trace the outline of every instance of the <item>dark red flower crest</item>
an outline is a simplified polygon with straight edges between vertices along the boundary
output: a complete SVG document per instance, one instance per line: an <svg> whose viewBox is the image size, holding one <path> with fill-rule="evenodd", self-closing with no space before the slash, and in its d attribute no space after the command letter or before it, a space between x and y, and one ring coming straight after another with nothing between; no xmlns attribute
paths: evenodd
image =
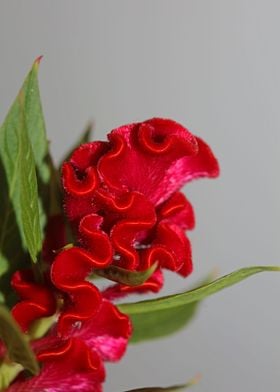
<svg viewBox="0 0 280 392"><path fill-rule="evenodd" d="M130 293L157 292L163 285L162 267L186 276L192 272L191 245L184 231L193 229L195 221L192 205L180 191L182 184L199 177L216 177L219 172L218 163L211 150L202 140L194 136L185 128L174 121L162 119L153 119L141 123L126 125L114 130L109 134L107 142L94 142L85 144L76 149L68 162L64 163L62 171L62 180L65 193L65 210L77 239L74 247L59 249L65 245L66 238L62 216L53 217L48 223L43 252L47 268L44 274L44 282L37 283L31 271L17 271L12 278L12 285L21 300L11 311L25 333L36 319L57 314L57 321L45 337L32 342L32 346L42 366L40 374L27 381L22 373L7 391L24 391L51 390L55 391L74 390L101 392L104 375L103 361L116 361L124 354L131 331L130 320L108 301L120 298ZM89 275L99 269L105 269L112 264L133 271L144 271L156 263L158 267L152 276L139 287L119 284L108 287L102 294L88 279ZM54 226L61 233L55 236ZM58 388L52 388L58 382Z"/></svg>
<svg viewBox="0 0 280 392"><path fill-rule="evenodd" d="M39 375L28 379L25 379L22 373L8 389L7 392L29 392L48 391L61 392L68 391L101 392L105 374L102 360L96 352L90 350L82 340L72 338L66 341L56 342L44 350L37 354L37 358L43 365Z"/></svg>
<svg viewBox="0 0 280 392"><path fill-rule="evenodd" d="M144 270L157 261L161 267L178 272L185 277L192 271L191 248L190 243L184 232L187 229L192 229L194 225L194 215L191 205L184 195L178 191L183 184L198 177L216 177L219 172L218 163L211 150L202 140L194 136L185 128L174 121L156 118L142 123L126 125L112 131L108 136L109 142L94 142L83 145L75 150L69 161L64 164L62 178L65 191L65 207L67 215L77 233L81 245L88 249L89 245L82 227L85 221L93 215L102 219L100 226L112 245L112 256L111 263L130 270Z"/></svg>
<svg viewBox="0 0 280 392"><path fill-rule="evenodd" d="M13 284L18 294L22 297L23 301L16 304L12 311L15 318L26 332L33 321L44 316L54 314L56 310L61 312L59 322L55 324L46 336L32 342L32 347L37 356L38 361L43 365L39 375L26 380L22 372L7 391L28 391L32 392L48 389L58 392L67 390L71 391L102 392L101 384L105 376L103 361L117 361L122 357L126 349L128 340L131 334L131 325L128 317L120 312L114 305L102 297L101 293L92 285L96 301L92 304L92 297L86 298L83 293L83 288L81 284L81 292L75 293L76 299L73 303L79 311L69 316L69 309L64 305L57 310L53 292L49 287L35 283L30 272L22 273L17 272L13 279ZM70 260L76 257L72 251L79 248L73 248L60 253L64 255L72 254L65 260ZM64 294L57 289L56 295L61 298ZM64 275L67 275L67 266L64 265ZM81 265L83 265L82 257L78 257L77 262L82 261ZM74 266L79 269L78 263ZM83 298L85 303L80 302ZM89 311L85 312L88 307Z"/></svg>
<svg viewBox="0 0 280 392"><path fill-rule="evenodd" d="M12 309L12 314L24 332L27 332L33 321L43 317L52 316L56 311L56 298L50 287L35 282L32 271L28 270L21 270L23 271L18 271L12 276L11 285L21 299Z"/></svg>

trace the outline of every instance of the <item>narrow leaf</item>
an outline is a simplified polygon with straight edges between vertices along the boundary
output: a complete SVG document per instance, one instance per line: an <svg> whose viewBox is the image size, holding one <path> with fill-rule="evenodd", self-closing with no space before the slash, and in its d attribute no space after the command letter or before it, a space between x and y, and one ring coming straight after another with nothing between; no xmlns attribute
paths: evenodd
<svg viewBox="0 0 280 392"><path fill-rule="evenodd" d="M22 227L24 235L24 240L33 261L35 262L42 245L42 235L40 225L40 221L38 197L38 187L36 174L35 163L33 152L27 133L24 112L21 113L22 119L22 123L19 129L19 165L17 169L19 184L18 195L19 193L19 204L17 208L19 208L21 216Z"/></svg>
<svg viewBox="0 0 280 392"><path fill-rule="evenodd" d="M0 190L1 188L0 197L0 269L0 284L1 290L4 294L9 287L9 282L5 275L10 268L11 271L15 270L20 261L24 267L25 255L14 209L12 201L9 193L11 193L11 197L15 191L10 186L10 192L6 175L1 158L1 140L0 142ZM0 130L0 141L1 139L1 128Z"/></svg>
<svg viewBox="0 0 280 392"><path fill-rule="evenodd" d="M99 270L95 270L95 273L107 279L123 284L130 286L138 286L142 284L154 273L156 269L158 264L156 263L147 269L143 271L132 271L118 267L114 266L113 265L105 269Z"/></svg>
<svg viewBox="0 0 280 392"><path fill-rule="evenodd" d="M131 390L125 392L167 392L178 391L182 391L189 387L190 387L198 383L200 379L200 376L197 376L195 377L187 383L182 385L178 385L167 387L149 387Z"/></svg>
<svg viewBox="0 0 280 392"><path fill-rule="evenodd" d="M5 242L10 242L9 230L12 230L14 225L18 225L20 236L24 245L28 250L33 261L36 261L37 254L41 248L42 240L40 225L37 181L33 153L27 133L23 105L23 96L19 94L16 100L12 106L0 130L0 156L6 177L7 189L3 189L4 194L6 194L6 202L7 206L4 210L4 215L2 220L0 250ZM16 221L10 222L10 214L15 214ZM13 243L13 247L20 245ZM8 222L10 226L6 226Z"/></svg>
<svg viewBox="0 0 280 392"><path fill-rule="evenodd" d="M50 163L51 159L49 151L49 143L47 139L46 132L45 122L42 107L39 88L38 77L38 72L40 63L42 56L39 56L35 61L23 84L19 94L23 97L23 109L25 117L27 133L32 147L35 161L38 183L39 199L40 224L42 233L43 233L49 211L50 197L50 182L51 170Z"/></svg>
<svg viewBox="0 0 280 392"><path fill-rule="evenodd" d="M45 124L40 95L38 80L38 74L39 66L42 56L35 60L35 61L30 71L25 80L20 92L22 94L24 103L24 111L26 118L26 123L28 135L33 149L36 165L40 180L45 184L48 183L50 176L50 169L48 159L49 152L48 151L48 142L46 134Z"/></svg>
<svg viewBox="0 0 280 392"><path fill-rule="evenodd" d="M41 104L37 77L40 57L35 62L10 110L0 130L0 239L0 284L3 289L8 285L10 275L20 263L22 268L28 260L26 256L26 247L30 251L31 257L35 260L37 252L41 249L43 231L46 220L46 214L49 195L48 185L50 174L48 147L48 142L46 136L44 120ZM38 208L41 235L38 231ZM35 168L38 176L36 186ZM33 219L32 231L29 226ZM39 201L37 187L39 188ZM31 195L31 199L27 200Z"/></svg>
<svg viewBox="0 0 280 392"><path fill-rule="evenodd" d="M182 385L180 386L176 386L164 388L160 387L152 387L136 389L128 391L125 392L169 392L183 390L188 387L186 385Z"/></svg>
<svg viewBox="0 0 280 392"><path fill-rule="evenodd" d="M18 363L23 366L23 368L29 371L33 374L38 374L39 370L39 366L37 362L34 354L26 340L26 336L21 332L18 326L8 310L4 306L0 305L0 337L6 346L9 358L12 361Z"/></svg>
<svg viewBox="0 0 280 392"><path fill-rule="evenodd" d="M32 323L31 327L29 330L29 335L32 340L35 339L39 339L43 337L48 331L55 322L57 317L56 315L53 315L49 317L44 317L36 320Z"/></svg>
<svg viewBox="0 0 280 392"><path fill-rule="evenodd" d="M15 363L8 363L2 362L0 366L0 391L5 391L11 383L23 369L24 368L20 365Z"/></svg>
<svg viewBox="0 0 280 392"><path fill-rule="evenodd" d="M280 266L256 266L254 267L249 267L238 270L222 277L210 283L195 289L178 294L166 296L158 299L148 300L132 303L119 305L119 309L130 316L138 314L142 314L142 317L147 317L147 314L166 309L178 307L201 300L225 288L233 285L255 274L266 271L280 271Z"/></svg>
<svg viewBox="0 0 280 392"><path fill-rule="evenodd" d="M129 315L133 326L133 334L130 340L130 343L137 343L148 340L160 338L174 333L187 325L195 315L199 305L200 301L196 301L188 304L166 309L158 310L153 312L147 313L143 316L142 313ZM211 274L197 287L199 287L213 281L213 274Z"/></svg>

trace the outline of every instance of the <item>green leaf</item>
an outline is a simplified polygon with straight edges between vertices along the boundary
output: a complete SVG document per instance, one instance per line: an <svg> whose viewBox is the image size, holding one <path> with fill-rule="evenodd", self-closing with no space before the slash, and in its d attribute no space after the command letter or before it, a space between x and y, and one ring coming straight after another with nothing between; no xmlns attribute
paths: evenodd
<svg viewBox="0 0 280 392"><path fill-rule="evenodd" d="M28 250L33 261L35 262L38 253L41 249L42 243L42 237L40 225L37 181L34 158L32 148L27 133L23 103L24 103L24 96L20 93L11 108L0 130L0 156L5 172L8 189L2 190L6 195L7 208L4 209L4 214L1 227L1 233L0 250L6 241L10 242L9 230L12 229L7 225L8 221L12 227L17 223L22 241L24 245ZM17 222L9 222L9 215L14 213ZM18 246L18 244L13 243L14 248Z"/></svg>
<svg viewBox="0 0 280 392"><path fill-rule="evenodd" d="M1 277L0 284L1 290L4 294L9 286L9 282L2 276L5 275L10 267L13 272L20 261L24 266L25 257L20 234L12 201L9 194L9 188L5 172L1 158L1 141L0 144L0 190L1 188L0 197L0 268L0 276ZM0 136L1 134L1 128L0 130Z"/></svg>
<svg viewBox="0 0 280 392"><path fill-rule="evenodd" d="M255 274L266 271L280 271L280 266L256 266L252 267L243 268L217 279L210 283L195 289L178 294L171 295L156 299L142 301L134 303L123 304L119 305L119 308L122 312L128 314L131 318L135 315L141 315L146 318L148 314L158 311L178 307L199 301L225 288L233 285Z"/></svg>
<svg viewBox="0 0 280 392"><path fill-rule="evenodd" d="M26 78L22 87L20 93L23 96L24 110L28 135L33 149L35 161L39 179L43 184L47 184L50 178L50 170L48 158L49 154L48 149L49 144L46 135L46 130L40 95L38 80L38 74L39 66L42 56L40 56L35 61L29 73Z"/></svg>
<svg viewBox="0 0 280 392"><path fill-rule="evenodd" d="M138 286L142 284L154 273L156 269L158 264L156 263L147 269L143 271L132 271L118 267L114 266L113 265L105 269L95 270L95 273L107 279L123 284L130 286Z"/></svg>
<svg viewBox="0 0 280 392"><path fill-rule="evenodd" d="M59 167L61 167L64 162L69 160L74 150L81 145L89 142L91 139L92 132L93 128L93 124L90 122L86 127L79 138L69 150L65 155L61 161Z"/></svg>
<svg viewBox="0 0 280 392"><path fill-rule="evenodd" d="M168 392L177 391L181 390L182 391L198 383L200 379L200 376L197 376L185 384L181 385L172 386L168 387L147 387L145 388L135 389L125 392Z"/></svg>
<svg viewBox="0 0 280 392"><path fill-rule="evenodd" d="M50 185L51 167L50 163L51 159L49 151L49 143L46 134L46 130L40 95L38 79L38 74L39 66L42 56L40 56L35 61L23 84L19 94L24 97L24 111L28 136L32 147L35 161L37 176L39 196L39 202L40 222L41 232L43 233L50 207Z"/></svg>
<svg viewBox="0 0 280 392"><path fill-rule="evenodd" d="M23 369L24 368L20 365L15 363L7 363L3 362L0 366L0 391L5 391L11 383Z"/></svg>
<svg viewBox="0 0 280 392"><path fill-rule="evenodd" d="M174 333L188 324L195 315L200 302L199 300L185 305L177 306L170 308L147 313L143 317L142 313L129 315L133 326L133 334L130 340L130 343L138 343L144 341L160 338ZM200 287L208 283L213 280L213 274L211 274L197 287Z"/></svg>
<svg viewBox="0 0 280 392"><path fill-rule="evenodd" d="M35 259L37 253L41 248L43 231L46 220L50 193L49 188L50 170L48 148L48 142L46 137L45 126L41 103L37 76L40 58L38 58L31 69L0 130L0 224L0 284L3 290L8 286L9 277L13 271L17 269L19 264L23 267L29 261L25 251L28 246L32 258ZM34 174L34 160L37 174L37 184ZM38 208L41 235L38 231ZM31 232L29 225L34 220ZM39 190L39 201L38 197L37 186ZM30 179L29 188L27 186ZM31 195L31 199L26 202Z"/></svg>
<svg viewBox="0 0 280 392"><path fill-rule="evenodd" d="M35 356L28 343L24 334L20 330L18 326L8 310L4 306L0 305L0 338L4 343L7 349L8 353L9 360L17 363L23 366L23 368L27 370L33 374L38 374L39 370L39 366L36 360Z"/></svg>
<svg viewBox="0 0 280 392"><path fill-rule="evenodd" d="M57 315L51 315L53 316L45 317L36 320L32 323L31 327L29 330L29 335L32 340L41 338L45 335L55 322L57 318Z"/></svg>
<svg viewBox="0 0 280 392"><path fill-rule="evenodd" d="M24 236L24 241L33 261L37 261L37 254L41 251L42 243L42 236L40 222L38 195L38 187L36 173L35 162L32 148L27 133L27 131L24 114L22 111L22 125L18 128L19 148L19 153L18 158L19 164L17 170L19 185L18 191L19 197L19 204L16 211L21 215L21 219Z"/></svg>
<svg viewBox="0 0 280 392"><path fill-rule="evenodd" d="M187 325L188 323L194 316L198 307L199 302L193 302L193 303L173 308L156 311L144 314L135 314L129 315L133 326L133 334L130 343L138 343L143 341L161 338L176 332Z"/></svg>
<svg viewBox="0 0 280 392"><path fill-rule="evenodd" d="M180 386L173 386L165 388L157 387L152 387L136 389L128 391L125 392L168 392L177 391L181 390L181 391L188 387L187 385L182 385Z"/></svg>

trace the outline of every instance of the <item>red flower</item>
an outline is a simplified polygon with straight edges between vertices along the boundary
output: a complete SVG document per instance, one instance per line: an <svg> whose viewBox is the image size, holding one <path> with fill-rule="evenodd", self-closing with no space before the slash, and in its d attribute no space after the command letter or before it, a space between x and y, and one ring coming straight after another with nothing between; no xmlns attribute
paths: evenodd
<svg viewBox="0 0 280 392"><path fill-rule="evenodd" d="M64 164L62 177L65 191L65 206L67 215L77 233L80 244L91 252L91 247L93 243L89 241L87 230L99 219L100 229L112 246L112 254L111 263L130 270L144 270L157 261L161 267L176 271L185 277L192 271L191 248L190 243L184 232L187 229L192 229L194 225L194 216L192 208L185 196L179 192L180 187L187 182L199 177L216 177L219 172L218 163L211 150L202 140L194 136L185 128L172 120L152 119L142 123L126 125L112 131L108 136L109 142L94 142L83 145L76 149L69 161Z"/></svg>
<svg viewBox="0 0 280 392"><path fill-rule="evenodd" d="M32 346L42 367L39 375L26 380L22 373L18 377L7 391L28 391L32 392L39 391L61 392L66 390L73 391L98 392L102 391L102 382L105 376L103 365L103 361L118 361L124 353L131 333L131 326L128 317L120 312L114 305L102 297L96 288L91 284L97 299L92 307L92 299L88 298L82 307L82 298L85 302L85 296L75 293L77 299L73 301L72 307L76 310L69 317L69 308L64 304L60 310L62 312L58 322L45 337L32 342ZM54 291L49 287L35 283L32 279L32 273L21 273L17 272L13 279L13 285L17 292L24 299L13 308L12 312L15 318L26 332L32 321L40 317L53 314L56 310L54 298ZM84 267L83 262L84 253L79 257L77 252L73 252L76 248L61 252L67 261L67 254L71 254L68 264L71 264L71 257L77 256L77 262L81 262L81 271ZM55 294L67 302L67 298L57 290ZM64 264L64 275L68 276L67 264ZM72 285L70 291L74 291Z"/></svg>
<svg viewBox="0 0 280 392"><path fill-rule="evenodd" d="M21 299L12 309L12 314L24 332L27 332L33 321L40 318L53 315L56 311L56 298L50 287L43 284L35 283L32 271L30 270L24 270L20 271L16 271L12 277L11 281L11 285Z"/></svg>
<svg viewBox="0 0 280 392"><path fill-rule="evenodd" d="M43 363L42 368L39 375L28 379L25 379L22 373L7 390L7 392L37 392L41 391L52 392L78 391L89 392L102 392L102 382L104 379L104 370L102 362L98 354L89 350L83 341L74 338L66 341L56 342L51 346L48 345L47 349L41 351L37 355L38 360Z"/></svg>
<svg viewBox="0 0 280 392"><path fill-rule="evenodd" d="M117 361L124 354L131 331L130 321L109 301L134 292L158 291L163 285L162 268L167 268L186 276L192 271L191 246L184 232L193 228L195 221L192 206L179 190L183 184L197 177L216 177L219 172L218 163L210 149L205 143L180 125L170 120L154 119L141 123L124 126L112 131L108 137L109 141L88 143L76 149L69 161L63 165L63 184L65 191L65 207L67 215L77 235L78 245L61 251L57 254L52 252L63 246L66 242L63 218L58 216L49 221L42 257L47 261L42 283L36 282L31 271L17 271L10 282L21 299L11 311L24 332L28 331L33 321L46 316L57 315L57 322L45 337L32 342L32 346L42 366L40 374L30 379L25 379L22 372L7 391L36 391L43 390L51 392L70 391L100 392L105 375L102 361ZM102 294L88 279L89 274L98 269L106 269L111 263L126 269L139 271L147 269L157 261L159 268L142 286L134 287L118 284L107 288Z"/></svg>

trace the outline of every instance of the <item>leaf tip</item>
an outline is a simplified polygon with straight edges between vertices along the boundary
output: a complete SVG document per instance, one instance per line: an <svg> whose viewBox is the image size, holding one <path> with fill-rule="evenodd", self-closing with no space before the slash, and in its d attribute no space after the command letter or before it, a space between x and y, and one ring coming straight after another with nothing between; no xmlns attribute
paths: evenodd
<svg viewBox="0 0 280 392"><path fill-rule="evenodd" d="M43 57L43 55L41 55L37 57L34 62L34 68L37 70L38 69L40 64Z"/></svg>

